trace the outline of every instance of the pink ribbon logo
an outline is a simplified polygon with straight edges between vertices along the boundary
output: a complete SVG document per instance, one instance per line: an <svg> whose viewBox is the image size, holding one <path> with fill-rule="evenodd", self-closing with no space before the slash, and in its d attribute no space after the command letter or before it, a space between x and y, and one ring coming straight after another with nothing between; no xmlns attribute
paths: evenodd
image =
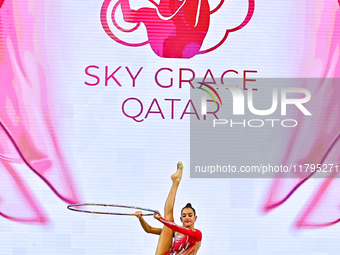
<svg viewBox="0 0 340 255"><path fill-rule="evenodd" d="M216 13L222 6L225 0L222 0L215 9L211 10L210 9L208 0L161 0L158 5L154 0L149 0L156 8L145 7L135 10L131 9L129 0L118 0L114 6L111 13L111 21L117 30L126 33L131 33L138 29L142 22L145 26L148 38L145 42L133 43L126 42L116 36L109 27L108 13L110 4L112 0L105 0L102 6L101 13L101 23L106 33L115 41L126 46L137 47L149 44L156 55L165 58L191 58L198 54L204 54L213 51L222 45L228 37L229 33L237 31L241 29L247 25L253 16L255 5L255 0L249 0L247 15L241 24L231 29L227 29L222 39L214 46L203 51L201 47L208 31L210 22L210 15ZM115 17L118 6L121 6L123 20L128 23L136 24L132 29L123 29L117 22Z"/></svg>

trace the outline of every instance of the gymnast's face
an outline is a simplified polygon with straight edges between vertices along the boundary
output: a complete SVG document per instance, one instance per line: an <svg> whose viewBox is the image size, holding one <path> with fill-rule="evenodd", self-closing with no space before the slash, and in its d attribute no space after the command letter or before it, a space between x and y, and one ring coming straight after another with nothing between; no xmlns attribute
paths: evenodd
<svg viewBox="0 0 340 255"><path fill-rule="evenodd" d="M182 210L181 221L182 222L184 227L189 228L193 227L195 222L197 218L197 216L195 216L194 211L190 208L185 208Z"/></svg>

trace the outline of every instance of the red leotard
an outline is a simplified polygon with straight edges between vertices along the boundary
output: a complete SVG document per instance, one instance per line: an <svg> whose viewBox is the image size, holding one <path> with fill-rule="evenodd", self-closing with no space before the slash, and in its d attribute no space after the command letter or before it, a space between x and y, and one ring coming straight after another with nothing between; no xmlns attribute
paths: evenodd
<svg viewBox="0 0 340 255"><path fill-rule="evenodd" d="M160 218L159 221L163 223L163 224L171 229L185 235L175 235L175 239L173 244L169 252L168 252L164 255L169 255L182 254L187 251L191 249L194 245L195 246L196 242L200 242L202 239L202 233L198 230L197 229L194 231L190 229L178 226L174 223L164 219L165 218Z"/></svg>

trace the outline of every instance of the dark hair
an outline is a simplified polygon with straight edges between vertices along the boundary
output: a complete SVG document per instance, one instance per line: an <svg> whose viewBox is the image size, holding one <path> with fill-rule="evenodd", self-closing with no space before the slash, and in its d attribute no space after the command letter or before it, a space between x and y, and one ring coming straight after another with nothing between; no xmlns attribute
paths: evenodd
<svg viewBox="0 0 340 255"><path fill-rule="evenodd" d="M185 207L182 208L181 213L182 215L182 213L185 208L189 208L193 210L194 214L195 217L196 215L195 210L192 206L191 203L187 203Z"/></svg>

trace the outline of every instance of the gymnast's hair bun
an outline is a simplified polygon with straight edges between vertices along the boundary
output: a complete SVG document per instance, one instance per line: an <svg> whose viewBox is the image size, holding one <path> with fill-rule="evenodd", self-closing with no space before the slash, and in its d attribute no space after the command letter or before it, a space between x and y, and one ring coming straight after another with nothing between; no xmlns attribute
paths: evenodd
<svg viewBox="0 0 340 255"><path fill-rule="evenodd" d="M185 208L189 208L193 210L195 216L196 214L195 210L192 206L191 203L187 203L185 207L183 207L181 213L182 213Z"/></svg>

